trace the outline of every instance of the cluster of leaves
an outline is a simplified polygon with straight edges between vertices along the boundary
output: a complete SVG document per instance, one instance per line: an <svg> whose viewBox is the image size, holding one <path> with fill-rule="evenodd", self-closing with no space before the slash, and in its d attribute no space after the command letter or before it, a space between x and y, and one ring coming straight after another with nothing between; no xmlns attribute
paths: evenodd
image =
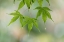
<svg viewBox="0 0 64 42"><path fill-rule="evenodd" d="M27 25L28 25L28 27L29 33L32 29L33 25L39 30L38 28L37 19L28 17L23 17L25 16L21 15L19 11L16 11L10 14L11 15L15 16L12 18L10 23L9 24L9 25L14 22L18 19L19 19L22 26L23 27Z"/></svg>
<svg viewBox="0 0 64 42"><path fill-rule="evenodd" d="M30 8L30 7L36 0L22 0L19 5L18 10L22 8L26 3L27 6L29 10ZM41 6L42 6L43 0L37 0L39 4ZM45 0L48 2L49 4L49 0ZM16 0L14 0L14 1L15 1Z"/></svg>
<svg viewBox="0 0 64 42"><path fill-rule="evenodd" d="M28 26L29 33L32 29L33 25L39 30L37 20L38 17L42 15L42 18L44 22L45 23L47 19L48 18L52 20L51 16L49 12L50 11L52 11L47 7L42 7L43 0L21 0L21 2L19 4L17 11L14 12L9 15L13 15L14 16L9 24L9 25L14 22L19 18L20 22L23 28L25 25L29 25ZM29 10L30 8L30 6L36 1L38 1L39 5L39 7L34 8L38 10L36 18L26 17L23 16L18 10L19 10L26 4ZM45 0L48 2L49 4L49 0ZM15 3L15 0L14 1Z"/></svg>
<svg viewBox="0 0 64 42"><path fill-rule="evenodd" d="M47 17L52 20L51 16L49 12L50 11L51 11L49 8L45 7L37 7L34 9L38 9L37 15L36 18L38 18L41 14L42 16L42 18L44 22L45 23L47 19Z"/></svg>
<svg viewBox="0 0 64 42"><path fill-rule="evenodd" d="M33 2L34 4L35 0L22 0L19 5L18 10L22 8L26 3L27 6L29 10L30 8L30 4L31 6Z"/></svg>

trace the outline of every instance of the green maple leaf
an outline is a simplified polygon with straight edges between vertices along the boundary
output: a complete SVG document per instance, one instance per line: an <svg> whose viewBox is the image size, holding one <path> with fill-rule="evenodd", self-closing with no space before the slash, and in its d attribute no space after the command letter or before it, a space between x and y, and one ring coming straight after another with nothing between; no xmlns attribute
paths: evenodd
<svg viewBox="0 0 64 42"><path fill-rule="evenodd" d="M53 21L51 16L50 13L50 11L49 13L50 9L48 8L45 9L44 7L43 9L48 18L52 20ZM48 11L48 10L49 10L49 11Z"/></svg>
<svg viewBox="0 0 64 42"><path fill-rule="evenodd" d="M38 18L40 15L41 17L41 12L42 14L42 18L44 22L45 23L47 19L47 17L52 20L51 16L49 12L50 11L52 11L47 7L38 7L34 8L39 10L38 11L36 18Z"/></svg>
<svg viewBox="0 0 64 42"><path fill-rule="evenodd" d="M15 16L11 19L11 20L9 24L9 25L14 22L19 18L21 25L24 26L28 25L28 27L29 33L32 29L34 25L39 31L40 31L38 27L38 25L37 20L36 20L38 17L42 15L42 18L44 22L45 23L47 19L48 18L52 20L52 19L51 15L49 11L52 11L47 7L42 7L43 0L38 0L39 7L34 8L38 10L36 17L36 19L35 18L25 17L19 13L21 12L17 11L22 8L26 3L27 6L29 10L30 8L30 6L36 1L34 0L21 0L21 2L19 4L18 10L10 14L11 15ZM49 4L50 6L49 0L46 0ZM15 2L15 0L14 0L14 4Z"/></svg>
<svg viewBox="0 0 64 42"><path fill-rule="evenodd" d="M33 27L33 25L40 31L38 27L38 23L37 22L34 18L26 17L25 18L23 22L23 26L24 26L28 25L28 28L29 34L32 29Z"/></svg>

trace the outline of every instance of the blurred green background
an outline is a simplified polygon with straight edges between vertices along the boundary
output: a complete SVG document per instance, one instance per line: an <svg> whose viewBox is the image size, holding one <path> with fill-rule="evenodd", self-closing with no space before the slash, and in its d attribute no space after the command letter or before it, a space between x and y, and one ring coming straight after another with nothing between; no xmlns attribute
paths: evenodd
<svg viewBox="0 0 64 42"><path fill-rule="evenodd" d="M25 29L22 29L23 27L20 26L19 20L18 20L9 26L7 26L13 16L10 16L9 14L18 8L19 2L22 0L16 0L15 4L14 5L13 0L0 0L0 42L64 42L64 11L63 13L64 9L64 1L62 0L50 0L50 5L49 7L48 3L44 0L43 5L44 6L48 7L53 11L50 11L52 18L54 21L54 22L51 20L49 18L45 24L44 23L40 15L39 19L38 17L38 22L39 28L41 32L41 34L34 26L32 30L32 32L31 30L29 37L28 34L27 26L25 27L24 28ZM38 4L36 1L31 7L30 11L28 13L28 10L26 6L26 4L20 11L20 13L24 15L24 16L28 16L36 18L35 17L37 13L37 12L38 11L33 9L38 6Z"/></svg>

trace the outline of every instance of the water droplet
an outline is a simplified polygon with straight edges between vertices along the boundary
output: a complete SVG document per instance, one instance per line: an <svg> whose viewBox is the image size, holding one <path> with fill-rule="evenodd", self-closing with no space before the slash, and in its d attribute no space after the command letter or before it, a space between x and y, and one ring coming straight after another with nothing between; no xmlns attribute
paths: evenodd
<svg viewBox="0 0 64 42"><path fill-rule="evenodd" d="M46 31L46 28L45 29Z"/></svg>

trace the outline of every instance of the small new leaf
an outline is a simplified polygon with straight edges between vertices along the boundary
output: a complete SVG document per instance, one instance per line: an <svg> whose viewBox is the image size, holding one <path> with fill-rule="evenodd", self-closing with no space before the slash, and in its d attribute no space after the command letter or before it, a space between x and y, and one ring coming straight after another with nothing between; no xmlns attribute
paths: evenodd
<svg viewBox="0 0 64 42"><path fill-rule="evenodd" d="M19 17L20 16L14 16L11 20L8 26L12 23L16 21Z"/></svg>
<svg viewBox="0 0 64 42"><path fill-rule="evenodd" d="M22 0L19 5L18 10L22 8L25 4L23 1L24 0Z"/></svg>

